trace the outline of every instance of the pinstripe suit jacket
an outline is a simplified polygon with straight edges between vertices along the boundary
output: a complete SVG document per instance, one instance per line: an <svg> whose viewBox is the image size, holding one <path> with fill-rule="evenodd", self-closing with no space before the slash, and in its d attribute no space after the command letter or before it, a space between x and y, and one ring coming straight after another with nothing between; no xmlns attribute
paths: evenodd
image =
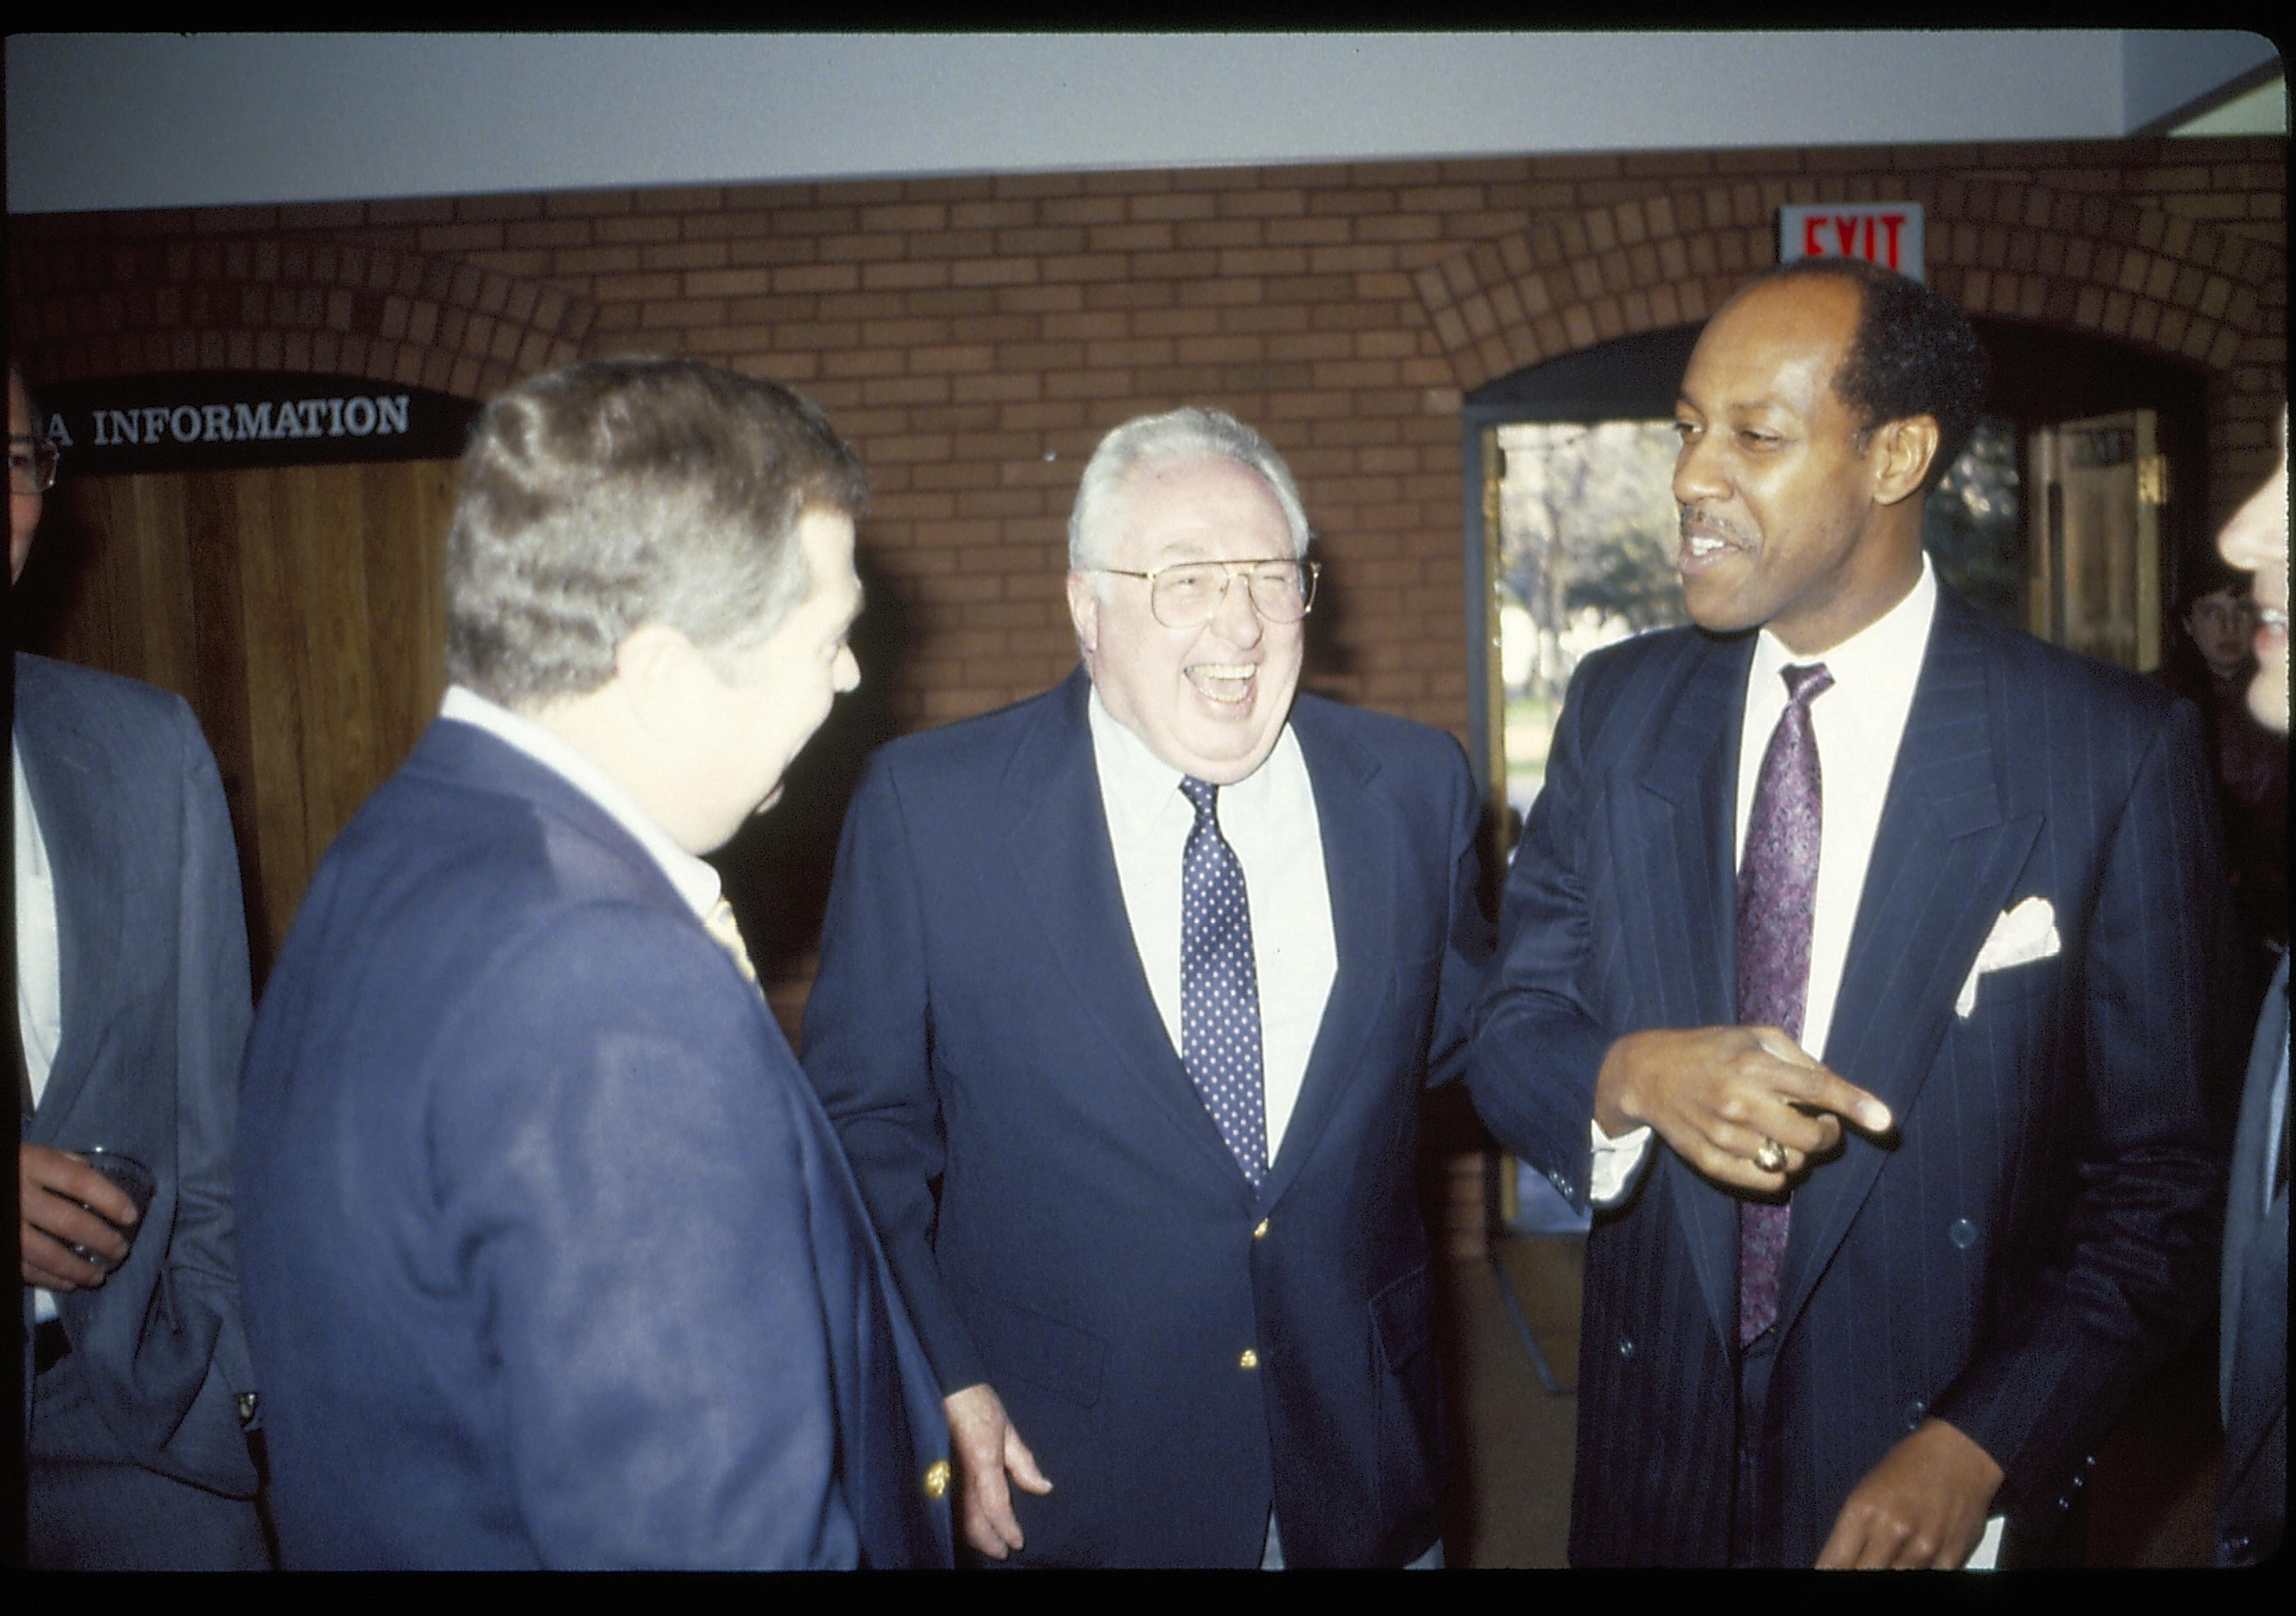
<svg viewBox="0 0 2296 1616"><path fill-rule="evenodd" d="M1777 1467L1762 1491L1781 1502L1755 1553L1790 1565L1813 1562L1849 1492L1895 1442L1930 1415L1956 1424L2003 1465L2013 1546L2054 1524L2081 1482L2089 1453L2144 1369L2180 1341L2209 1298L2210 1218L2222 1180L2203 1135L2201 1074L2221 1048L2215 988L2228 976L2221 874L2196 715L2142 679L1992 624L1943 590L1880 825L1824 1060L1891 1106L1898 1132L1883 1145L1853 1137L1796 1191L1764 1446ZM1501 963L1480 1010L1470 1084L1493 1131L1584 1206L1595 1077L1608 1045L1628 1031L1734 1021L1733 803L1751 641L1682 629L1645 636L1588 659L1577 675L1505 906ZM1637 1188L1594 1228L1587 1254L1571 1555L1575 1563L1721 1563L1728 1555L1734 1456L1736 1203L1660 1144ZM1972 1014L1956 1016L1956 997L1996 919L2033 894L2051 901L2062 946L2056 956L1986 976Z"/></svg>

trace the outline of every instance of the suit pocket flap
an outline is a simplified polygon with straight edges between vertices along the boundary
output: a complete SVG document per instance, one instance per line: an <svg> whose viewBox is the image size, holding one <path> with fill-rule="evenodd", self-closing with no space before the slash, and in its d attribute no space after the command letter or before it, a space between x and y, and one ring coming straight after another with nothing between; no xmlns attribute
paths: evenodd
<svg viewBox="0 0 2296 1616"><path fill-rule="evenodd" d="M1370 1308L1374 1332L1384 1363L1390 1371L1397 1371L1431 1344L1433 1338L1431 1269L1424 1265L1389 1284L1372 1298Z"/></svg>
<svg viewBox="0 0 2296 1616"><path fill-rule="evenodd" d="M991 1296L982 1296L966 1321L995 1382L1010 1374L1087 1407L1097 1402L1107 1349L1105 1342L1096 1334L1027 1307Z"/></svg>

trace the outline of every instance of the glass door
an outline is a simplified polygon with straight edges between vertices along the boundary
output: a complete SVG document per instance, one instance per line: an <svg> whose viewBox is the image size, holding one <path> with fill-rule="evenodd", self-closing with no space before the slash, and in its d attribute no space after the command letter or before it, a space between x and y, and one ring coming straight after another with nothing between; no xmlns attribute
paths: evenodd
<svg viewBox="0 0 2296 1616"><path fill-rule="evenodd" d="M2150 409L2135 409L2039 427L2029 438L2028 458L2038 496L2030 503L2035 528L2029 545L2029 629L2039 637L2143 672L2156 669L2161 660L2161 510L2167 499L2167 463L2160 449L2158 416Z"/></svg>

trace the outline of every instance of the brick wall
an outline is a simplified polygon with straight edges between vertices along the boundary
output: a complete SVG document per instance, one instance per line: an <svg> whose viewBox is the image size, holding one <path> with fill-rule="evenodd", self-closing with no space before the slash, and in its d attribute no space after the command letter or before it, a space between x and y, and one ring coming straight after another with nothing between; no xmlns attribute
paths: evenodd
<svg viewBox="0 0 2296 1616"><path fill-rule="evenodd" d="M899 597L909 642L891 709L910 727L984 710L1050 684L1073 660L1060 585L1065 512L1081 462L1102 431L1133 412L1213 400L1264 429L1294 463L1332 570L1308 681L1317 689L1464 733L1459 406L1463 391L1523 364L1706 314L1773 253L1772 210L1785 201L1910 198L1925 203L1933 282L1971 308L2120 337L2208 372L2210 521L2227 512L2269 463L2272 420L2285 390L2284 141L2226 139L1591 156L658 189L12 218L12 341L38 379L212 366L347 371L482 397L517 374L580 354L682 349L787 381L819 401L865 450L879 494L863 540L877 578Z"/></svg>
<svg viewBox="0 0 2296 1616"><path fill-rule="evenodd" d="M1311 636L1309 686L1466 734L1460 407L1463 393L1521 366L1655 327L1702 319L1774 252L1774 209L1783 202L1913 199L1925 205L1931 282L1973 310L2117 337L2206 372L2209 517L2217 523L2267 470L2285 379L2285 141L2229 139L1588 156L641 190L11 218L11 346L38 381L216 367L348 373L483 398L518 375L586 354L684 350L790 382L818 401L863 449L878 494L861 536L874 598L897 609L905 641L884 699L896 727L920 727L991 708L1054 682L1075 657L1062 598L1065 513L1085 456L1105 429L1133 414L1185 402L1217 402L1267 432L1297 472L1328 570ZM1482 1167L1469 1119L1440 1109L1431 1118L1429 1205L1456 1250L1480 1250ZM792 1027L812 973L808 949L774 988L775 1008Z"/></svg>

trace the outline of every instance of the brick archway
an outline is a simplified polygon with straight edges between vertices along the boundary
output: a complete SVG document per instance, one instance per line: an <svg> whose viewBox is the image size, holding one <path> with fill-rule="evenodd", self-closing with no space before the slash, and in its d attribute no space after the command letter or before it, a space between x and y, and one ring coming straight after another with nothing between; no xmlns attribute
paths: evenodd
<svg viewBox="0 0 2296 1616"><path fill-rule="evenodd" d="M2264 326L2262 290L2284 275L2284 254L2272 247L2151 205L2026 184L1919 178L1894 189L1924 205L1931 283L1968 310L2106 335L2225 375ZM1673 191L1547 219L1521 234L1471 249L1419 270L1414 283L1433 334L1463 389L1621 336L1704 319L1753 274L1775 262L1775 209L1780 203L1867 199L1870 184L1853 198L1824 185L1784 186L1773 182ZM2256 385L2276 388L2285 365Z"/></svg>
<svg viewBox="0 0 2296 1616"><path fill-rule="evenodd" d="M480 400L524 375L579 357L595 316L591 300L547 284L452 258L332 243L236 238L215 241L70 241L16 250L10 348L35 379L49 382L190 370L287 371L361 376Z"/></svg>

